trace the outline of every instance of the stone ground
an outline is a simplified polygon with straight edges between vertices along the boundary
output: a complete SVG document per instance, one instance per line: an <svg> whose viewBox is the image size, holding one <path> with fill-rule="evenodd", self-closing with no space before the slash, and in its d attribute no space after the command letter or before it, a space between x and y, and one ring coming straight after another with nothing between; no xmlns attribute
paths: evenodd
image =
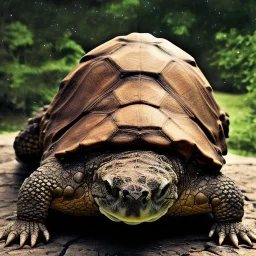
<svg viewBox="0 0 256 256"><path fill-rule="evenodd" d="M186 256L235 255L256 255L256 242L253 248L243 244L236 249L229 245L217 246L215 241L209 240L207 236L212 223L212 219L210 215L204 215L188 217L164 217L156 222L143 224L136 226L129 226L124 224L116 223L110 221L104 217L89 217L85 218L68 216L52 211L49 218L48 226L51 236L49 243L45 244L42 238L35 248L31 249L29 245L25 245L23 249L19 249L17 242L10 247L4 248L4 241L0 241L0 255L58 255L115 256L158 256L181 255ZM4 226L15 218L17 197L20 186L25 178L29 175L29 171L15 161L14 152L12 146L15 134L0 135L0 228ZM223 169L223 172L234 180L239 186L245 197L245 216L244 221L256 230L256 158L248 158L232 155L227 155L227 163Z"/></svg>

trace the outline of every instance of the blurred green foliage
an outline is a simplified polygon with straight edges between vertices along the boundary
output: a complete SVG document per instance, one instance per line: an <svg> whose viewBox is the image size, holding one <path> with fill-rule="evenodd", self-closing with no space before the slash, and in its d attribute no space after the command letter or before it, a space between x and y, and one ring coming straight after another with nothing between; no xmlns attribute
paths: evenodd
<svg viewBox="0 0 256 256"><path fill-rule="evenodd" d="M243 1L239 0L214 1L204 0L197 1L177 0L64 0L25 0L2 0L0 11L0 121L7 115L20 114L29 115L38 108L50 102L57 90L60 82L77 64L82 55L102 43L116 36L127 34L131 32L148 32L157 37L166 38L195 57L199 66L210 82L214 89L229 92L240 92L249 94L243 104L248 110L236 125L241 129L230 140L230 144L234 149L255 151L256 139L252 131L255 131L255 114L256 46L256 5L254 0Z"/></svg>
<svg viewBox="0 0 256 256"><path fill-rule="evenodd" d="M164 16L163 22L167 24L171 29L171 33L178 36L189 36L190 34L190 32L189 31L196 21L195 15L193 13L189 12L185 11L187 12L174 12L176 13L171 12Z"/></svg>
<svg viewBox="0 0 256 256"><path fill-rule="evenodd" d="M242 35L236 29L232 29L228 32L220 32L216 33L215 38L216 44L213 51L211 66L212 65L218 68L221 78L233 84L233 87L242 92L248 92L242 104L248 107L247 111L241 112L243 115L238 120L237 113L234 113L236 119L232 125L236 125L235 131L231 134L229 143L231 148L235 149L239 152L250 152L256 155L256 30L254 33ZM241 111L241 109L236 110Z"/></svg>
<svg viewBox="0 0 256 256"><path fill-rule="evenodd" d="M9 24L6 26L4 36L4 41L6 44L7 49L12 56L14 55L14 51L18 51L27 46L31 46L33 43L33 36L31 32L27 27L27 26L22 24L22 23L18 21Z"/></svg>
<svg viewBox="0 0 256 256"><path fill-rule="evenodd" d="M78 62L80 58L84 53L83 48L74 41L70 39L71 33L69 32L64 32L63 36L52 42L48 42L38 46L34 49L39 52L39 56L32 56L32 53L29 49L34 47L34 43L32 37L32 32L24 25L19 22L15 22L8 25L6 29L7 32L4 35L4 40L7 50L12 57L12 60L5 63L5 65L1 67L0 72L2 73L3 79L0 81L1 91L0 101L1 100L0 108L7 110L11 110L15 112L22 111L28 115L39 107L50 102L57 91L57 85L71 70ZM40 58L42 54L49 54L50 57L55 56L50 60L44 57L39 60L33 58Z"/></svg>
<svg viewBox="0 0 256 256"><path fill-rule="evenodd" d="M255 127L256 129L255 122L255 117L256 115L252 113L252 109L248 103L248 94L233 94L221 92L216 92L215 90L214 94L217 101L229 114L231 123L228 142L228 151L232 153L248 156L252 156L256 157L256 147L255 140L256 142ZM254 105L256 108L255 95L254 94Z"/></svg>
<svg viewBox="0 0 256 256"><path fill-rule="evenodd" d="M212 61L212 65L217 67L219 71L221 78L233 84L234 87L240 91L244 92L251 91L256 87L256 31L252 34L248 34L244 35L240 34L236 29L232 29L228 32L220 32L216 33L215 38L216 45L213 50Z"/></svg>
<svg viewBox="0 0 256 256"><path fill-rule="evenodd" d="M245 116L240 120L240 124L238 124L239 129L237 131L235 135L230 142L230 144L231 148L235 148L239 151L248 152L250 152L256 156L256 89L253 89L247 96L245 105L249 105L249 109L247 113L245 113Z"/></svg>

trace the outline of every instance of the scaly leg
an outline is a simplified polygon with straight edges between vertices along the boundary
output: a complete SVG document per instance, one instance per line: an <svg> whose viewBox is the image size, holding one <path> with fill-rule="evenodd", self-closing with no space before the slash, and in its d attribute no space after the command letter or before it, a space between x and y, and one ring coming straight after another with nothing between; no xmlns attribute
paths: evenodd
<svg viewBox="0 0 256 256"><path fill-rule="evenodd" d="M74 211L76 206L84 205L83 212L80 214L89 214L93 209L91 199L89 198L88 179L87 173L90 172L85 170L85 166L84 159L77 159L64 162L52 157L44 161L41 167L40 167L25 180L19 192L17 212L17 219L3 230L0 234L0 240L7 236L6 246L10 244L15 238L20 237L20 247L22 247L30 236L32 248L34 246L38 238L39 232L42 232L46 240L49 241L49 233L45 226L48 214L48 209L55 204L59 210L62 210L62 206L64 211Z"/></svg>
<svg viewBox="0 0 256 256"><path fill-rule="evenodd" d="M9 225L2 230L0 236L0 240L7 236L6 242L5 246L7 246L16 238L20 236L20 248L24 245L29 236L31 237L31 246L34 246L38 238L39 232L42 232L44 236L47 241L49 240L49 233L45 226L45 222L47 218L48 212L49 207L52 200L52 193L57 184L54 178L50 176L49 170L43 168L39 168L34 172L25 180L20 189L18 198L17 209L17 219Z"/></svg>
<svg viewBox="0 0 256 256"><path fill-rule="evenodd" d="M242 194L232 180L221 174L217 175L213 175L209 175L191 178L192 181L185 185L181 194L178 200L170 209L168 213L170 215L186 215L209 212L212 212L216 223L212 227L208 237L211 237L215 232L219 237L219 245L221 245L226 237L238 248L238 236L252 246L251 240L256 240L256 236L250 229L250 228L242 224L242 218L244 214L243 208L244 204Z"/></svg>

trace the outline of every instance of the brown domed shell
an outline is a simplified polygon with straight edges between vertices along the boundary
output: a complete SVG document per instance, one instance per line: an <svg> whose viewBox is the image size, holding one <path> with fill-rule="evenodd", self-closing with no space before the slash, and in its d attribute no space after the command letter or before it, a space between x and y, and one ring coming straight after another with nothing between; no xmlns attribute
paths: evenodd
<svg viewBox="0 0 256 256"><path fill-rule="evenodd" d="M164 39L156 38L149 34L132 33L126 36L121 36L109 41L93 50L83 57L80 63L63 81L59 91L49 108L47 114L42 122L41 137L44 147L44 158L54 154L62 154L75 151L82 146L89 150L93 150L94 146L109 145L117 145L125 148L138 145L147 145L151 149L158 147L176 149L187 159L194 155L200 164L210 165L219 169L224 162L222 155L226 153L226 145L223 126L220 118L220 108L215 101L211 92L211 87L191 56L176 46Z"/></svg>

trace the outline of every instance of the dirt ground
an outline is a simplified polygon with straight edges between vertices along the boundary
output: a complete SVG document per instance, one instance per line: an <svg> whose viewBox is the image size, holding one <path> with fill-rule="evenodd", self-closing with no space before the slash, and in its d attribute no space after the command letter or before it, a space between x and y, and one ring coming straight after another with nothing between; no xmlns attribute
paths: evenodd
<svg viewBox="0 0 256 256"><path fill-rule="evenodd" d="M4 248L4 241L0 241L0 255L58 255L115 256L159 256L180 255L184 256L233 255L256 255L256 242L253 248L243 244L237 249L229 245L217 246L215 241L208 240L208 233L212 223L212 217L209 215L204 215L188 217L164 217L154 223L149 223L133 226L112 222L104 217L74 217L51 211L49 218L48 226L51 236L49 243L45 244L42 238L35 248L31 249L29 245L25 245L23 249L19 249L17 242L9 247ZM14 219L16 214L16 209L17 195L20 187L24 179L28 176L31 171L16 162L12 145L15 134L9 134L7 135L0 135L0 228L4 226ZM244 222L256 230L256 158L249 158L232 155L226 157L227 163L223 169L224 173L235 181L242 191L245 197L245 213Z"/></svg>

